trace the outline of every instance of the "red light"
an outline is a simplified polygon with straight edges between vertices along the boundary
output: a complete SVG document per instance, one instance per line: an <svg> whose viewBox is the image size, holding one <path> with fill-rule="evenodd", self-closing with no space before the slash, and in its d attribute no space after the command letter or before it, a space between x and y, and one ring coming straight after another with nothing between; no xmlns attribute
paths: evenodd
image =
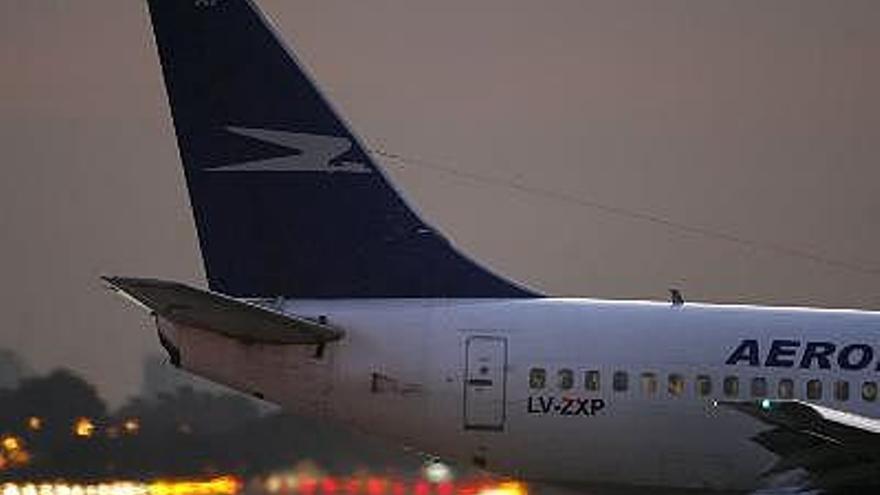
<svg viewBox="0 0 880 495"><path fill-rule="evenodd" d="M436 491L437 495L453 495L454 491L453 484L448 482L444 482L437 485Z"/></svg>
<svg viewBox="0 0 880 495"><path fill-rule="evenodd" d="M367 495L383 495L385 492L385 484L383 480L376 478L368 478L366 485Z"/></svg>
<svg viewBox="0 0 880 495"><path fill-rule="evenodd" d="M403 483L399 482L394 482L392 485L392 495L406 495L406 488Z"/></svg>
<svg viewBox="0 0 880 495"><path fill-rule="evenodd" d="M414 495L430 495L430 488L429 484L425 481L420 481L415 484L414 490Z"/></svg>
<svg viewBox="0 0 880 495"><path fill-rule="evenodd" d="M480 487L476 485L472 480L467 485L459 487L458 491L458 495L475 495L480 491Z"/></svg>
<svg viewBox="0 0 880 495"><path fill-rule="evenodd" d="M304 495L314 495L317 489L318 483L315 479L309 478L304 478L300 483L300 492Z"/></svg>
<svg viewBox="0 0 880 495"><path fill-rule="evenodd" d="M352 478L347 482L346 487L346 491L351 494L356 494L360 492L360 482L357 478Z"/></svg>
<svg viewBox="0 0 880 495"><path fill-rule="evenodd" d="M321 487L322 492L326 495L331 495L335 493L338 489L338 484L336 480L330 477L327 477L322 480Z"/></svg>

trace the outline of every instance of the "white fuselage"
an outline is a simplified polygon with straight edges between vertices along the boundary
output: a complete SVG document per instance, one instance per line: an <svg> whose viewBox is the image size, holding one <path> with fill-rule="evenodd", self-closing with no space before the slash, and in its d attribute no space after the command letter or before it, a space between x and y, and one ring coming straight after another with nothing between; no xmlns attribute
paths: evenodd
<svg viewBox="0 0 880 495"><path fill-rule="evenodd" d="M314 346L282 346L243 343L205 331L162 324L162 332L179 348L183 368L280 404L292 412L328 418L427 452L526 479L577 484L614 484L721 489L749 489L758 485L760 472L773 464L774 457L749 439L768 427L715 401L752 399L753 378L765 378L768 398L780 398L780 380L793 380L793 398L806 399L806 381L820 379L823 395L808 400L867 416L877 416L877 403L862 398L862 384L876 381L878 352L867 350L877 342L880 313L839 310L821 310L687 304L677 308L665 303L623 302L576 299L470 300L404 300L286 301L276 309L303 317L326 317L328 323L345 330L344 339L327 345L320 357ZM849 400L834 399L835 381L849 382ZM825 354L803 357L808 346ZM732 396L732 377L736 377L737 394Z"/></svg>

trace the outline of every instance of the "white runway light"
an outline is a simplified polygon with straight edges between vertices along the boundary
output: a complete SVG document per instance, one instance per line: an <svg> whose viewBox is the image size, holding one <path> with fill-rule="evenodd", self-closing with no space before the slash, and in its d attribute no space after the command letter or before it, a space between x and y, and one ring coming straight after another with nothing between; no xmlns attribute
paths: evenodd
<svg viewBox="0 0 880 495"><path fill-rule="evenodd" d="M453 474L451 468L447 465L441 462L433 462L425 466L424 471L424 476L427 481L436 484L450 482L453 478Z"/></svg>

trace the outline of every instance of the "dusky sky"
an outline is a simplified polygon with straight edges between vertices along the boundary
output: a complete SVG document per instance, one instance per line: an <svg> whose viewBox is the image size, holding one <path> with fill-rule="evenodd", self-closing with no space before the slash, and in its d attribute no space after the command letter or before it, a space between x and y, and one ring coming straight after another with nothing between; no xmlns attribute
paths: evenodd
<svg viewBox="0 0 880 495"><path fill-rule="evenodd" d="M551 295L665 299L667 286L680 287L689 300L880 309L880 95L880 3L873 0L672 0L428 1L258 0L304 63L370 147L410 158L384 161L387 170L421 212L459 246L497 270ZM138 390L143 356L159 350L147 317L101 288L99 274L153 276L203 284L200 258L145 4L142 0L3 0L0 4L0 146L4 176L0 184L2 346L18 351L39 371L62 365L82 372L116 402ZM646 214L687 228L683 229L640 217Z"/></svg>

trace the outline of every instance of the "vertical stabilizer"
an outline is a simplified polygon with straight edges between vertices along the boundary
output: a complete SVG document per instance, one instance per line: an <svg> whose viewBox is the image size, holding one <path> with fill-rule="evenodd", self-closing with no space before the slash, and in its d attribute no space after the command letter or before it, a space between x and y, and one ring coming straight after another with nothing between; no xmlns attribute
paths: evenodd
<svg viewBox="0 0 880 495"><path fill-rule="evenodd" d="M438 232L420 219L403 201L342 119L339 118L251 0L148 0L210 289L237 297L348 298L425 297L530 297L533 293L491 273L458 252Z"/></svg>

